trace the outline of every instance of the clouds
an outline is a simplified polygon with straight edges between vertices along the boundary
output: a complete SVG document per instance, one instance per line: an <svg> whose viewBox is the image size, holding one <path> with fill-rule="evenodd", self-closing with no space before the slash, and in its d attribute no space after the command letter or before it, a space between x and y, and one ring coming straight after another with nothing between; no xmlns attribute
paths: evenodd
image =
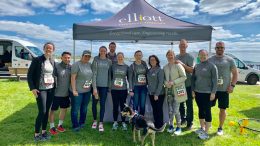
<svg viewBox="0 0 260 146"><path fill-rule="evenodd" d="M213 39L222 40L231 39L244 37L240 34L235 34L230 31L231 30L226 30L222 27L214 27L213 33L212 35Z"/></svg>
<svg viewBox="0 0 260 146"><path fill-rule="evenodd" d="M259 19L260 17L260 0L258 0L254 2L249 4L242 8L240 9L243 11L248 11L248 15L247 15L243 18L248 19L254 19L258 17Z"/></svg>

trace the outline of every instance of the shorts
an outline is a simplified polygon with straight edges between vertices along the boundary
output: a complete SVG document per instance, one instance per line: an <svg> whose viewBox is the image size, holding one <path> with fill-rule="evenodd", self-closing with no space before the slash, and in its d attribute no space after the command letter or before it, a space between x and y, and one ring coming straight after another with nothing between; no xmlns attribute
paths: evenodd
<svg viewBox="0 0 260 146"><path fill-rule="evenodd" d="M212 102L212 106L215 106L216 104L216 100L218 100L218 108L223 109L229 108L229 93L225 91L217 91L215 97L215 98Z"/></svg>
<svg viewBox="0 0 260 146"><path fill-rule="evenodd" d="M67 97L59 97L55 96L53 100L52 107L51 105L51 110L54 111L58 110L59 106L61 108L68 108L70 105L70 99L67 95Z"/></svg>

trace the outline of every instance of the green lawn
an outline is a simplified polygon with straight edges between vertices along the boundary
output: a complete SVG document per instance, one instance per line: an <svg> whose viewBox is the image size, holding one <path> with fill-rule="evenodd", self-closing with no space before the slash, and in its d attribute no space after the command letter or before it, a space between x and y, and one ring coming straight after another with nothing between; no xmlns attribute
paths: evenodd
<svg viewBox="0 0 260 146"><path fill-rule="evenodd" d="M111 123L105 124L105 132L100 134L97 130L91 129L90 125L92 121L91 104L89 104L89 109L86 128L77 133L72 132L68 127L70 127L70 114L68 114L64 125L67 129L67 132L54 136L50 141L35 143L33 140L34 123L37 112L37 108L34 97L32 95L29 90L26 82L13 82L6 80L0 80L0 145L34 145L38 144L43 145L92 145L115 146L133 146L131 131L124 132L120 130L116 131L111 131ZM241 145L251 145L253 146L260 145L260 133L256 133L249 131L245 135L240 135L238 126L230 127L228 124L229 121L236 121L241 118L245 118L247 117L260 119L260 86L237 85L235 91L231 96L230 107L224 128L225 134L224 136L216 136L216 132L218 121L218 111L217 107L212 108L213 118L213 125L210 134L211 138L207 141L199 140L194 132L184 130L183 135L177 137L175 136L171 136L166 132L156 134L156 145L159 146L182 145L193 146L202 145L232 145L236 146ZM194 101L195 117L195 127L198 127L197 108L196 104ZM146 141L146 146L151 145L149 137Z"/></svg>

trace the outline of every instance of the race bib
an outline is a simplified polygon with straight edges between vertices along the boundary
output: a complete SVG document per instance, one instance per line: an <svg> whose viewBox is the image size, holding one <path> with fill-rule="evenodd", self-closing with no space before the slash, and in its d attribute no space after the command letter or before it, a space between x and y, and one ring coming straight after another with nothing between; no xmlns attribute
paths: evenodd
<svg viewBox="0 0 260 146"><path fill-rule="evenodd" d="M92 83L92 80L86 80L83 86L84 90L85 89L91 88L90 87Z"/></svg>
<svg viewBox="0 0 260 146"><path fill-rule="evenodd" d="M54 79L52 75L44 75L44 83L47 84L53 84L54 83Z"/></svg>
<svg viewBox="0 0 260 146"><path fill-rule="evenodd" d="M119 88L123 87L123 79L121 78L116 78L114 82L114 86Z"/></svg>
<svg viewBox="0 0 260 146"><path fill-rule="evenodd" d="M223 85L223 79L221 78L219 79L218 79L217 83L218 81L218 85Z"/></svg>
<svg viewBox="0 0 260 146"><path fill-rule="evenodd" d="M138 75L138 83L143 84L147 83L146 82L146 78L145 75Z"/></svg>
<svg viewBox="0 0 260 146"><path fill-rule="evenodd" d="M178 96L182 96L186 95L186 91L184 86L178 86L177 88L176 86L176 91Z"/></svg>

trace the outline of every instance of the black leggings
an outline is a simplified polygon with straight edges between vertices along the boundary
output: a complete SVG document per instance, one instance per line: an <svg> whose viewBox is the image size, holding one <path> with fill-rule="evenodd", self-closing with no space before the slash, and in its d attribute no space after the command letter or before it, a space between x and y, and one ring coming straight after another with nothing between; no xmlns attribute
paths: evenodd
<svg viewBox="0 0 260 146"><path fill-rule="evenodd" d="M125 106L124 104L126 103L127 94L127 90L111 90L112 99L113 103L113 117L114 121L117 121L118 117L118 112L119 104L120 106L121 112ZM125 117L122 117L122 122L125 122Z"/></svg>
<svg viewBox="0 0 260 146"><path fill-rule="evenodd" d="M163 119L163 106L165 95L160 95L158 96L158 100L155 101L154 99L154 95L149 95L150 100L153 110L154 121L155 121L154 123L156 128L161 128L163 125L164 124Z"/></svg>
<svg viewBox="0 0 260 146"><path fill-rule="evenodd" d="M196 102L198 106L199 111L198 115L199 113L199 119L205 119L206 122L210 122L212 121L211 108L210 93L201 93L195 92L196 97L195 98Z"/></svg>
<svg viewBox="0 0 260 146"><path fill-rule="evenodd" d="M40 91L40 93L38 93L38 97L36 98L38 109L38 115L35 122L35 133L40 133L40 129L42 126L42 130L46 130L47 124L48 122L49 110L51 106L53 100L54 94L54 89L50 89L46 90Z"/></svg>

